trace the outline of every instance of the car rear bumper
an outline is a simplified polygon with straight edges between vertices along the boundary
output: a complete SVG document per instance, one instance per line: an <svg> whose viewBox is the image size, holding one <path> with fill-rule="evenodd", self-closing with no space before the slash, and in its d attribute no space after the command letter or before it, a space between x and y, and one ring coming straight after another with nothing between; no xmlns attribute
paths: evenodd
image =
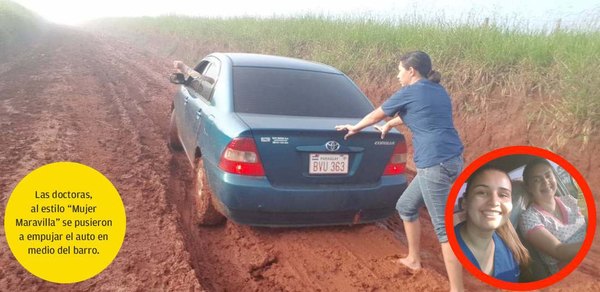
<svg viewBox="0 0 600 292"><path fill-rule="evenodd" d="M355 224L371 222L386 218L394 213L396 202L408 185L404 175L382 177L379 183L366 186L351 185L319 186L314 188L300 187L275 187L264 177L254 177L242 176L226 173L217 168L211 168L208 173L211 186L227 217L237 223L258 226L309 226Z"/></svg>

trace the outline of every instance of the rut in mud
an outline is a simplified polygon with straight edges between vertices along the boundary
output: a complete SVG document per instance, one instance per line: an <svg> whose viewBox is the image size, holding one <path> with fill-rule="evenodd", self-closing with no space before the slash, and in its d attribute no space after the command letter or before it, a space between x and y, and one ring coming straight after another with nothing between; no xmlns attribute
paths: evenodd
<svg viewBox="0 0 600 292"><path fill-rule="evenodd" d="M0 291L62 290L75 291L100 290L131 290L284 291L445 291L448 285L439 246L425 211L421 216L423 224L422 252L425 268L415 273L402 268L392 262L408 252L400 220L396 216L379 224L333 227L268 229L236 225L230 222L214 227L198 227L191 224L190 202L191 166L182 154L171 155L166 145L171 98L177 88L168 82L171 61L134 48L117 40L99 35L61 28L49 30L32 48L24 49L8 62L0 64L0 171L2 175L0 205L2 219L9 194L21 178L34 169L47 163L59 161L76 161L93 167L109 178L118 190L125 205L127 216L127 233L121 250L112 264L103 272L90 280L70 285L52 284L36 278L23 269L8 250L4 229L0 230ZM600 244L596 244L580 268L556 287L594 291L600 290L599 273ZM467 275L467 288L474 290L490 288Z"/></svg>
<svg viewBox="0 0 600 292"><path fill-rule="evenodd" d="M189 255L185 248L184 240L177 226L178 215L167 202L166 197L169 168L169 153L163 142L166 128L163 122L168 104L169 87L165 86L161 73L167 70L165 64L149 59L125 46L115 47L96 37L75 31L63 30L51 30L38 41L33 48L17 53L9 62L0 65L0 127L2 134L0 157L2 222L8 196L17 183L29 172L47 163L59 161L75 161L91 166L105 175L115 186L121 195L127 215L127 233L122 247L114 262L102 273L87 281L71 285L59 285L43 281L31 275L20 266L9 251L3 229L0 238L1 251L0 291L67 290L137 290L158 289L177 290L200 289L200 285L189 265Z"/></svg>

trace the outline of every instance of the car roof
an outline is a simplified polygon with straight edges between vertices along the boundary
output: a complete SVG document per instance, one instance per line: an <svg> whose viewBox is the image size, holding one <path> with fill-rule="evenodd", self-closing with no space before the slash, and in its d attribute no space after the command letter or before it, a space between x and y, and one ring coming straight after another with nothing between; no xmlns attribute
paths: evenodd
<svg viewBox="0 0 600 292"><path fill-rule="evenodd" d="M270 55L243 53L220 53L230 59L234 67L252 67L275 68L282 68L300 70L316 71L321 72L339 74L343 74L339 70L331 66L320 63L294 58Z"/></svg>
<svg viewBox="0 0 600 292"><path fill-rule="evenodd" d="M513 170L523 166L527 164L534 159L539 158L536 156L524 154L512 154L514 155L509 155L497 158L492 161L487 163L492 166L499 168L507 172L509 172Z"/></svg>

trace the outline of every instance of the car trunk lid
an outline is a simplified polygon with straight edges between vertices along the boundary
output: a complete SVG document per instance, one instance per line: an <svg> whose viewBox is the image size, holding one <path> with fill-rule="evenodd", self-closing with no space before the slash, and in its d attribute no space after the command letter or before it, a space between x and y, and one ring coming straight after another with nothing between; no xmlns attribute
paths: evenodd
<svg viewBox="0 0 600 292"><path fill-rule="evenodd" d="M345 131L335 131L335 125L356 123L359 119L349 118L302 117L252 114L239 113L240 118L250 127L266 176L274 186L287 187L304 187L308 186L323 187L334 187L340 184L364 185L377 184L390 160L397 144L401 144L406 152L404 137L396 131L389 133L384 139L380 139L380 133L370 127L344 141Z"/></svg>

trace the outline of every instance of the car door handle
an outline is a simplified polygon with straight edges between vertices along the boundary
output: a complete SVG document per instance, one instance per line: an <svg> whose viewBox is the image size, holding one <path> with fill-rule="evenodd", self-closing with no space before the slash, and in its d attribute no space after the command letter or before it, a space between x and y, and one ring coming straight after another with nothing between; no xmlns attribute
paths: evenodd
<svg viewBox="0 0 600 292"><path fill-rule="evenodd" d="M184 100L184 105L188 103L189 96L186 96Z"/></svg>
<svg viewBox="0 0 600 292"><path fill-rule="evenodd" d="M202 114L202 110L198 110L196 114L196 118L197 120L201 118L203 113Z"/></svg>

